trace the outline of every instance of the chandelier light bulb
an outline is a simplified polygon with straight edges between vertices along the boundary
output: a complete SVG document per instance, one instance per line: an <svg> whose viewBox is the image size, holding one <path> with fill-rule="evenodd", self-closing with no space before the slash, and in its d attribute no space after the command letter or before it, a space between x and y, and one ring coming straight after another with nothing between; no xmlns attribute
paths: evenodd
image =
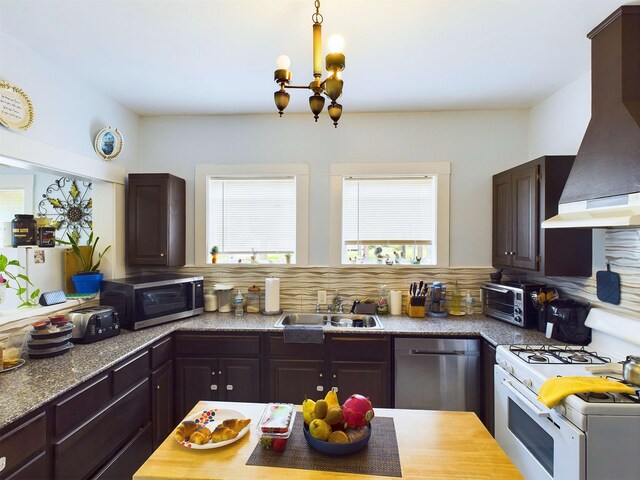
<svg viewBox="0 0 640 480"><path fill-rule="evenodd" d="M344 47L344 39L341 35L335 34L329 38L328 42L329 52L332 53L341 53Z"/></svg>
<svg viewBox="0 0 640 480"><path fill-rule="evenodd" d="M289 70L290 66L291 66L291 62L290 58L286 55L281 55L277 57L277 65L278 69L282 69Z"/></svg>

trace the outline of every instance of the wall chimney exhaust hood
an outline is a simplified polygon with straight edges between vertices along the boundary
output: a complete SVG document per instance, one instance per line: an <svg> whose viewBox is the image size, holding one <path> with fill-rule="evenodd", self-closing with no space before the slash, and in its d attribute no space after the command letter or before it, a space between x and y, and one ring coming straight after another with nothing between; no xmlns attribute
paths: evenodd
<svg viewBox="0 0 640 480"><path fill-rule="evenodd" d="M573 228L640 227L640 5L621 7L587 35L592 42L592 116L559 202L558 214L542 223L542 228Z"/></svg>

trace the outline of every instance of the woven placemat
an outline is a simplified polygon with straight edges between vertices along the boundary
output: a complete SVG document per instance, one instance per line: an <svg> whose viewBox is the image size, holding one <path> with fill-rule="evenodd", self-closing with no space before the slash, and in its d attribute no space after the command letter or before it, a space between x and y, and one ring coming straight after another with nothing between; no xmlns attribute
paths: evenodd
<svg viewBox="0 0 640 480"><path fill-rule="evenodd" d="M281 453L263 449L258 443L245 465L262 466L336 472L393 477L402 477L402 472L399 455L394 422L392 418L386 417L375 417L372 421L372 434L368 444L364 449L349 455L339 456L330 456L317 451L309 445L304 436L302 414L298 412L294 426L294 430L288 440L285 451Z"/></svg>

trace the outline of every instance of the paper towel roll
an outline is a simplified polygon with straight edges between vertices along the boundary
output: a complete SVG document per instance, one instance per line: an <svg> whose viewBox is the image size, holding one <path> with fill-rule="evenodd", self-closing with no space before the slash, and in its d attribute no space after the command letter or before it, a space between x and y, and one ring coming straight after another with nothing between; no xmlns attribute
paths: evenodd
<svg viewBox="0 0 640 480"><path fill-rule="evenodd" d="M390 315L401 315L402 311L402 291L398 290L390 290Z"/></svg>
<svg viewBox="0 0 640 480"><path fill-rule="evenodd" d="M268 277L265 281L265 313L275 313L280 311L280 279L273 277Z"/></svg>

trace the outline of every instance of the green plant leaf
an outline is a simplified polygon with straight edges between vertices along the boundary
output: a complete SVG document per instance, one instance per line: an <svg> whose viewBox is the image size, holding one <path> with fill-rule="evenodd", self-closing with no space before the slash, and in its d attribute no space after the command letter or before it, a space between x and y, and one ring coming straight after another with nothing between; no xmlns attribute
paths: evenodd
<svg viewBox="0 0 640 480"><path fill-rule="evenodd" d="M0 271L4 271L8 263L8 259L5 255L1 255L0 253Z"/></svg>
<svg viewBox="0 0 640 480"><path fill-rule="evenodd" d="M25 281L29 284L33 285L30 280L27 276L22 274L18 274L17 277Z"/></svg>
<svg viewBox="0 0 640 480"><path fill-rule="evenodd" d="M49 198L47 199L49 202L53 207L62 208L62 204L61 203L58 199L53 198Z"/></svg>
<svg viewBox="0 0 640 480"><path fill-rule="evenodd" d="M75 199L78 197L79 193L79 191L76 184L76 181L74 180L71 185L70 190L70 194L73 199Z"/></svg>
<svg viewBox="0 0 640 480"><path fill-rule="evenodd" d="M40 289L36 289L31 293L30 297L32 300L38 298L40 294Z"/></svg>
<svg viewBox="0 0 640 480"><path fill-rule="evenodd" d="M26 292L26 288L22 287L20 287L16 289L17 293L19 296L24 294Z"/></svg>

